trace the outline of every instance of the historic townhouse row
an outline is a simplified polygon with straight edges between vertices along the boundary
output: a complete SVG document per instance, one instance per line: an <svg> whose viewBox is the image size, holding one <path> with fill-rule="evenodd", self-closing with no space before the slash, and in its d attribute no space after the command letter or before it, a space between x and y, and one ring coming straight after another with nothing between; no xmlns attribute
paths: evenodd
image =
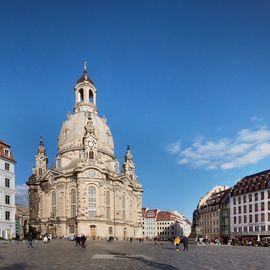
<svg viewBox="0 0 270 270"><path fill-rule="evenodd" d="M219 239L221 242L225 242L229 239L235 238L252 238L256 239L270 236L270 170L266 170L255 174L246 176L240 180L231 188L224 186L219 186L215 187L202 198L193 214L192 237L202 237Z"/></svg>

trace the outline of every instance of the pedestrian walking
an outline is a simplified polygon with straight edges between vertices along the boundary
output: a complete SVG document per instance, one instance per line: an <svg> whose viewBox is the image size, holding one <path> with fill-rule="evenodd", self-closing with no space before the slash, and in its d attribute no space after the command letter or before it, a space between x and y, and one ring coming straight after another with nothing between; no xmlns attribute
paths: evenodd
<svg viewBox="0 0 270 270"><path fill-rule="evenodd" d="M178 237L176 237L174 243L176 247L176 251L179 251L179 246L181 242L181 239Z"/></svg>
<svg viewBox="0 0 270 270"><path fill-rule="evenodd" d="M75 239L76 245L76 249L79 245L80 247L81 237L78 235L76 235Z"/></svg>
<svg viewBox="0 0 270 270"><path fill-rule="evenodd" d="M86 247L85 242L86 242L86 238L84 234L82 234L81 237L81 248L85 248Z"/></svg>
<svg viewBox="0 0 270 270"><path fill-rule="evenodd" d="M184 248L184 250L187 250L188 252L188 239L185 235L182 239L183 244Z"/></svg>
<svg viewBox="0 0 270 270"><path fill-rule="evenodd" d="M33 237L32 233L29 233L28 238L28 248L31 248L29 247L33 248L32 241L33 241Z"/></svg>

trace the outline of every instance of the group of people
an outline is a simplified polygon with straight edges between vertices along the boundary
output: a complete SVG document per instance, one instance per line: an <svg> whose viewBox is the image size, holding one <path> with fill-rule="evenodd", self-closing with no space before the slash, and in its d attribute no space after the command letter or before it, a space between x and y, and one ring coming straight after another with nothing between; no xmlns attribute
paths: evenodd
<svg viewBox="0 0 270 270"><path fill-rule="evenodd" d="M231 245L238 246L261 246L266 247L270 246L268 241L266 237L266 239L259 240L257 239L247 238L233 238L231 241Z"/></svg>
<svg viewBox="0 0 270 270"><path fill-rule="evenodd" d="M197 244L200 245L219 245L221 244L218 238L206 238L208 237L200 238L198 236L197 240Z"/></svg>
<svg viewBox="0 0 270 270"><path fill-rule="evenodd" d="M85 248L86 246L86 236L83 234L79 235L76 235L75 238L76 248L78 247Z"/></svg>
<svg viewBox="0 0 270 270"><path fill-rule="evenodd" d="M176 247L176 251L179 251L179 247L182 242L183 244L184 250L188 250L188 238L185 236L181 237L180 239L180 237L176 237L174 241L174 243Z"/></svg>
<svg viewBox="0 0 270 270"><path fill-rule="evenodd" d="M52 238L52 235L47 233L46 233L43 238L43 243L49 243Z"/></svg>

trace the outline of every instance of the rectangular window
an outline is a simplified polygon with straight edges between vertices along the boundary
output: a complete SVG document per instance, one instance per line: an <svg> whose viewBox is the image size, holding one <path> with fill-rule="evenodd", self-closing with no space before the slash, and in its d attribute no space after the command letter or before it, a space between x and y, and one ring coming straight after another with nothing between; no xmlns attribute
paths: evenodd
<svg viewBox="0 0 270 270"><path fill-rule="evenodd" d="M238 223L241 223L241 216L238 216Z"/></svg>
<svg viewBox="0 0 270 270"><path fill-rule="evenodd" d="M268 212L268 221L270 221L270 212Z"/></svg>
<svg viewBox="0 0 270 270"><path fill-rule="evenodd" d="M270 210L270 201L268 201L268 210Z"/></svg>
<svg viewBox="0 0 270 270"><path fill-rule="evenodd" d="M238 206L238 213L241 214L241 206Z"/></svg>
<svg viewBox="0 0 270 270"><path fill-rule="evenodd" d="M261 200L264 200L264 192L265 191L261 192Z"/></svg>
<svg viewBox="0 0 270 270"><path fill-rule="evenodd" d="M249 202L252 202L252 194L249 194Z"/></svg>
<svg viewBox="0 0 270 270"><path fill-rule="evenodd" d="M10 179L9 178L5 178L5 187L10 188Z"/></svg>
<svg viewBox="0 0 270 270"><path fill-rule="evenodd" d="M233 202L234 206L236 203L236 199L237 198L233 197Z"/></svg>
<svg viewBox="0 0 270 270"><path fill-rule="evenodd" d="M5 220L10 220L10 211L5 211Z"/></svg>
<svg viewBox="0 0 270 270"><path fill-rule="evenodd" d="M243 198L243 203L246 203L246 195L244 195Z"/></svg>
<svg viewBox="0 0 270 270"><path fill-rule="evenodd" d="M244 223L247 223L247 217L248 216L244 215Z"/></svg>
<svg viewBox="0 0 270 270"><path fill-rule="evenodd" d="M249 212L252 212L252 204L249 204Z"/></svg>
<svg viewBox="0 0 270 270"><path fill-rule="evenodd" d="M9 150L5 149L5 156L9 157Z"/></svg>
<svg viewBox="0 0 270 270"><path fill-rule="evenodd" d="M258 203L255 203L255 212L259 211L258 210Z"/></svg>
<svg viewBox="0 0 270 270"><path fill-rule="evenodd" d="M249 215L249 223L252 223L252 215Z"/></svg>
<svg viewBox="0 0 270 270"><path fill-rule="evenodd" d="M261 231L265 231L265 226L261 226Z"/></svg>
<svg viewBox="0 0 270 270"><path fill-rule="evenodd" d="M238 204L241 204L241 197L239 195L238 200Z"/></svg>
<svg viewBox="0 0 270 270"><path fill-rule="evenodd" d="M255 214L255 222L258 222L258 214Z"/></svg>
<svg viewBox="0 0 270 270"><path fill-rule="evenodd" d="M247 232L247 227L245 225L244 230L244 232Z"/></svg>
<svg viewBox="0 0 270 270"><path fill-rule="evenodd" d="M249 231L252 232L253 230L253 226L249 226Z"/></svg>
<svg viewBox="0 0 270 270"><path fill-rule="evenodd" d="M259 200L258 199L258 193L255 193L254 196L255 201Z"/></svg>
<svg viewBox="0 0 270 270"><path fill-rule="evenodd" d="M265 220L265 214L263 213L261 213L261 222L264 222Z"/></svg>
<svg viewBox="0 0 270 270"><path fill-rule="evenodd" d="M265 202L261 202L261 211L264 211L265 210L264 203Z"/></svg>
<svg viewBox="0 0 270 270"><path fill-rule="evenodd" d="M236 207L234 207L234 215L236 215Z"/></svg>
<svg viewBox="0 0 270 270"><path fill-rule="evenodd" d="M9 195L5 195L5 204L10 205L10 196Z"/></svg>
<svg viewBox="0 0 270 270"><path fill-rule="evenodd" d="M270 199L270 190L268 190L268 199Z"/></svg>
<svg viewBox="0 0 270 270"><path fill-rule="evenodd" d="M5 163L5 170L9 171L10 169L10 164L9 163Z"/></svg>
<svg viewBox="0 0 270 270"><path fill-rule="evenodd" d="M244 206L244 213L248 212L247 211L247 208L245 204Z"/></svg>
<svg viewBox="0 0 270 270"><path fill-rule="evenodd" d="M259 231L259 226L255 226L255 230L256 232Z"/></svg>
<svg viewBox="0 0 270 270"><path fill-rule="evenodd" d="M234 224L238 223L237 222L236 215L234 218Z"/></svg>

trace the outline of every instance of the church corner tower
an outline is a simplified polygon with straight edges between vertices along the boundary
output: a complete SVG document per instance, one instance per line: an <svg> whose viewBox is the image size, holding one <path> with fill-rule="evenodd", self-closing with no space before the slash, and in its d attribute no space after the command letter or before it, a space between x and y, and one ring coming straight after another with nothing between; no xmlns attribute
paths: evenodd
<svg viewBox="0 0 270 270"><path fill-rule="evenodd" d="M99 116L96 102L97 98L97 90L88 74L85 62L82 75L77 82L74 88L75 102L73 113L69 113L61 128L58 140L58 151L56 157L56 167L48 168L48 162L42 136L39 143L32 175L27 183L29 187L30 224L35 231L40 234L50 233L55 237L60 237L82 233L91 238L100 238L112 236L122 239L129 237L142 237L141 211L142 205L142 187L135 174L135 166L130 148L127 149L122 174L119 170L119 162L115 156L113 137L105 119Z"/></svg>

